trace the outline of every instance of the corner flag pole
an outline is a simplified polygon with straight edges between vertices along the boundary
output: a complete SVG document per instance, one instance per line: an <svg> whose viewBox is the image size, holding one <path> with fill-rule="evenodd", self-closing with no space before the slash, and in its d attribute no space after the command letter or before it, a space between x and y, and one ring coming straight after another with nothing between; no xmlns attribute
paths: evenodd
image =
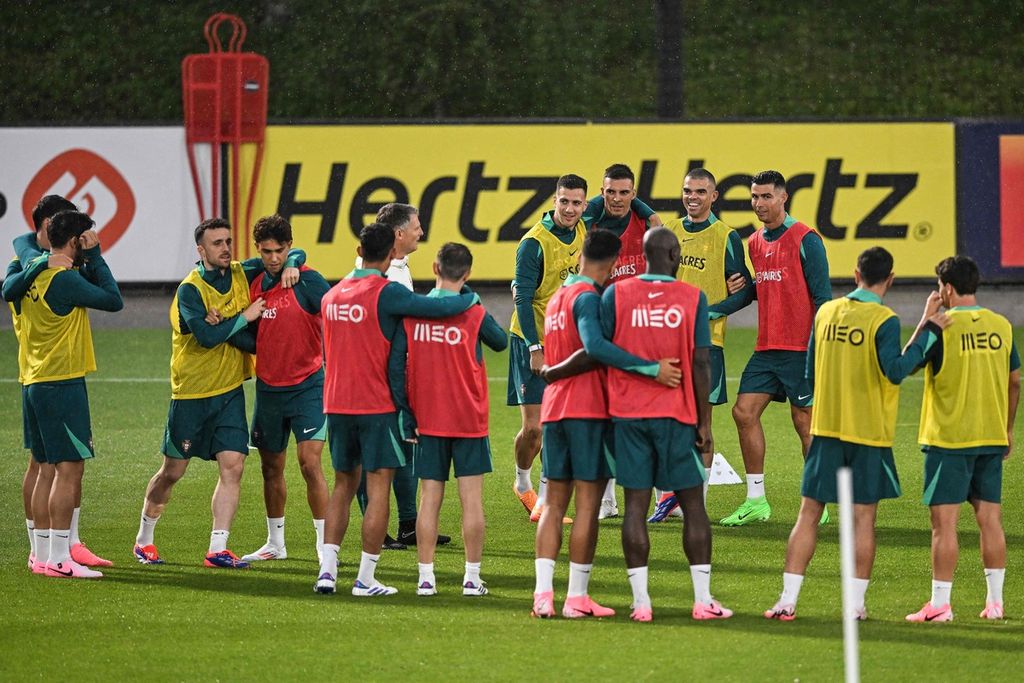
<svg viewBox="0 0 1024 683"><path fill-rule="evenodd" d="M842 613L844 648L845 683L856 683L860 682L859 661L859 646L858 625L854 605L855 553L852 473L849 467L841 467L837 473L837 481L839 508L839 525L842 595Z"/></svg>

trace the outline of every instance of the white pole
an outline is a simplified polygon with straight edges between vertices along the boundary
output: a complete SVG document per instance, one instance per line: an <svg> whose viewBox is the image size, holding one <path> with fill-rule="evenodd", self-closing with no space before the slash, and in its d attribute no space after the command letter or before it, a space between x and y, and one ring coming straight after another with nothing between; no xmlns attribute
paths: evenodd
<svg viewBox="0 0 1024 683"><path fill-rule="evenodd" d="M856 683L860 681L859 668L859 656L858 623L853 602L855 571L854 513L853 506L852 474L849 467L841 467L837 473L837 481L839 508L839 523L842 595L842 612L844 647L845 683Z"/></svg>

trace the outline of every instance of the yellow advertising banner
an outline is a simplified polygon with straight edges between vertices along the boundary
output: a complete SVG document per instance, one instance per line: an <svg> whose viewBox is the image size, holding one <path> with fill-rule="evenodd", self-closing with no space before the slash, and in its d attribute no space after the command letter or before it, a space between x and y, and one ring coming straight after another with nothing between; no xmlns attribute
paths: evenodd
<svg viewBox="0 0 1024 683"><path fill-rule="evenodd" d="M551 207L556 177L573 172L589 180L591 197L599 194L604 169L615 162L630 165L637 177L637 193L666 220L683 214L679 191L687 170L702 165L717 177L720 194L715 213L746 236L756 225L749 198L750 175L767 168L781 171L789 181L790 215L818 229L823 236L834 277L852 277L857 255L868 246L882 245L893 253L898 276L931 277L938 260L955 252L955 202L954 127L952 123L853 123L573 124L270 126L267 131L266 153L254 212L256 216L279 212L293 223L296 245L308 250L308 264L332 280L344 276L353 266L358 232L385 202L408 202L419 208L425 238L410 262L414 278L432 280L431 264L437 249L448 240L465 243L474 253L474 280L511 280L518 239Z"/></svg>

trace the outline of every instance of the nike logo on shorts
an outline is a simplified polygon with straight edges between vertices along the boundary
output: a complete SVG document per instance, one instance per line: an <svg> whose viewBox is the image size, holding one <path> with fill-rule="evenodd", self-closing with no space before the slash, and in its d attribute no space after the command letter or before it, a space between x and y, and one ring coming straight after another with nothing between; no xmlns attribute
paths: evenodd
<svg viewBox="0 0 1024 683"><path fill-rule="evenodd" d="M304 428L303 430L303 434L305 434L316 431L319 428L313 427L315 428Z"/></svg>
<svg viewBox="0 0 1024 683"><path fill-rule="evenodd" d="M809 393L808 395L804 395L798 396L798 400L805 400L811 396Z"/></svg>

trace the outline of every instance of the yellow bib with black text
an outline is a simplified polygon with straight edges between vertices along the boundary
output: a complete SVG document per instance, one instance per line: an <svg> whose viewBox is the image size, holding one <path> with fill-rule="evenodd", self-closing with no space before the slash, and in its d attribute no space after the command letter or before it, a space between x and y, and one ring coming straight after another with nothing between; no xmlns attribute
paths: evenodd
<svg viewBox="0 0 1024 683"><path fill-rule="evenodd" d="M571 244L565 244L546 227L543 222L539 222L524 235L523 240L530 238L536 239L541 247L543 258L543 271L541 280L536 290L532 306L538 341L544 342L544 320L547 304L556 291L562 286L569 275L578 273L580 253L586 232L586 228L582 220L575 225L575 235ZM517 311L513 310L509 331L524 339Z"/></svg>
<svg viewBox="0 0 1024 683"><path fill-rule="evenodd" d="M88 373L96 370L96 365L90 324L86 307L76 307L67 315L57 315L45 300L45 296L57 274L69 269L63 268L48 268L38 275L29 290L22 299L20 320L17 324L17 333L21 346L19 353L19 373L21 382L25 385L41 382L51 382L83 377Z"/></svg>

